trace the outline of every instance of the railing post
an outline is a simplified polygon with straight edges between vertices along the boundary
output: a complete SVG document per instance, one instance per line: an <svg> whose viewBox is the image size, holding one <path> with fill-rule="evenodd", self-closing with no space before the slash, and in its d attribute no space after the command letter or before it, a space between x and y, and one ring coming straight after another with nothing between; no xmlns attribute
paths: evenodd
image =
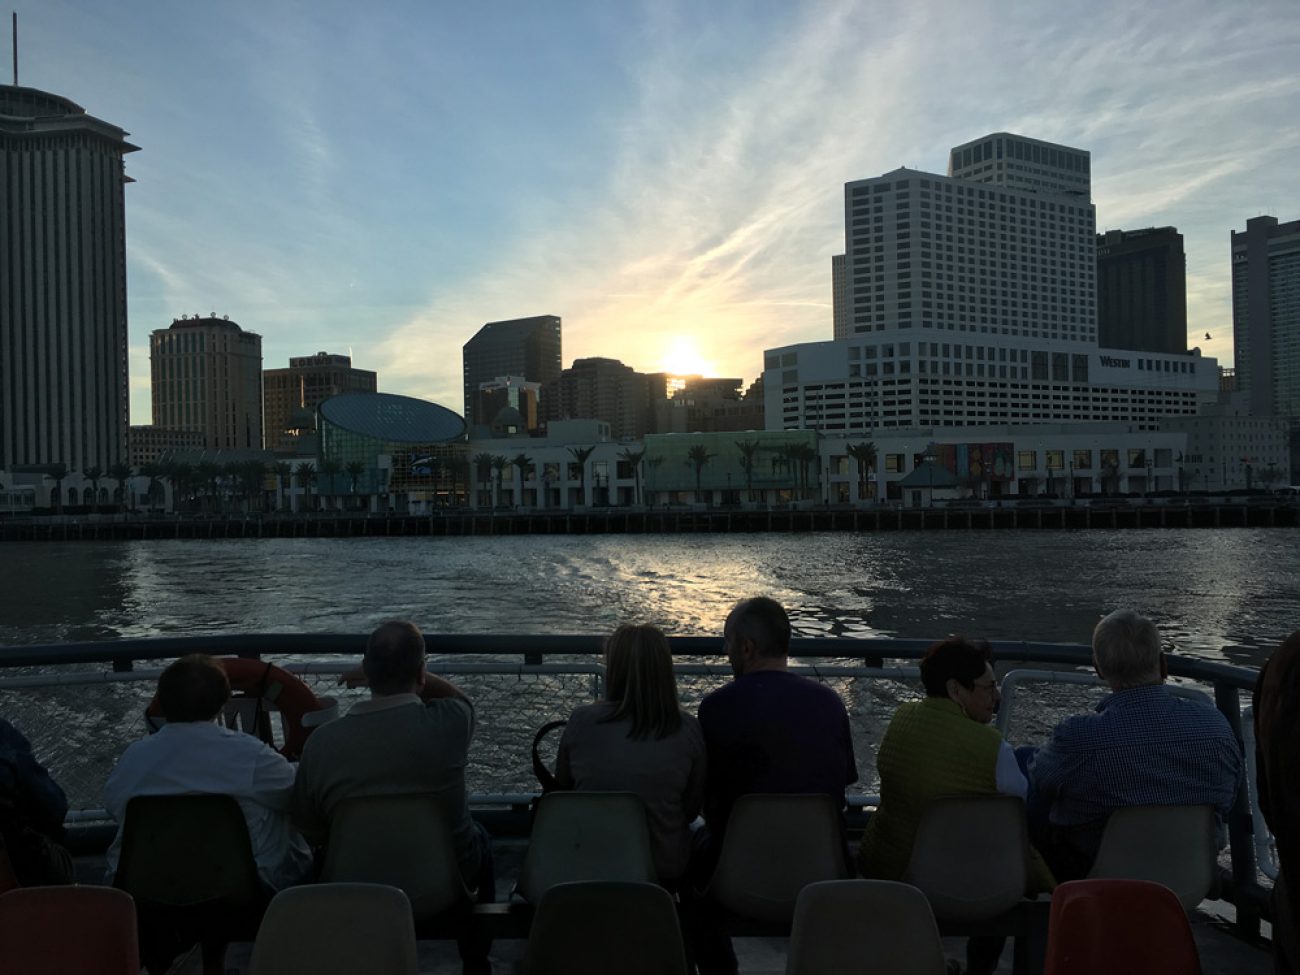
<svg viewBox="0 0 1300 975"><path fill-rule="evenodd" d="M1228 820L1229 844L1236 916L1236 926L1240 935L1256 939L1260 932L1260 912L1257 905L1252 902L1251 893L1259 889L1257 865L1253 840L1253 825L1250 813L1247 776L1243 774ZM1244 749L1239 692L1237 688L1215 681L1215 700L1217 708L1226 718L1240 747Z"/></svg>

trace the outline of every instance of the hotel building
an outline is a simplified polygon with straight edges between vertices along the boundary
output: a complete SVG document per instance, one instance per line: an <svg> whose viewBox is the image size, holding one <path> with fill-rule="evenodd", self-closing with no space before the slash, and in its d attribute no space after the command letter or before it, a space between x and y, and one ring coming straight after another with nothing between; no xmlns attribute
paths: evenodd
<svg viewBox="0 0 1300 975"><path fill-rule="evenodd" d="M127 461L128 445L127 308L124 213L124 155L135 150L122 129L93 117L68 99L26 87L0 85L0 470L60 465L73 473Z"/></svg>
<svg viewBox="0 0 1300 975"><path fill-rule="evenodd" d="M845 185L845 276L848 282L847 329L835 340L767 349L764 362L765 418L768 430L812 428L830 436L853 436L909 430L1113 421L1139 431L1157 431L1162 416L1192 413L1218 395L1218 364L1196 352L1177 354L1115 350L1099 346L1097 328L1097 256L1094 207L1090 200L1090 157L1088 152L999 132L952 149L947 176L902 169Z"/></svg>
<svg viewBox="0 0 1300 975"><path fill-rule="evenodd" d="M465 418L470 430L491 424L492 417L480 415L478 408L478 393L481 385L502 376L514 376L543 386L558 379L561 373L561 320L559 316L543 315L529 318L486 323L463 347L463 383Z"/></svg>
<svg viewBox="0 0 1300 975"><path fill-rule="evenodd" d="M153 426L181 430L202 432L204 450L257 449L262 448L262 371L261 336L244 330L226 318L175 319L169 328L153 331L150 340L152 412Z"/></svg>

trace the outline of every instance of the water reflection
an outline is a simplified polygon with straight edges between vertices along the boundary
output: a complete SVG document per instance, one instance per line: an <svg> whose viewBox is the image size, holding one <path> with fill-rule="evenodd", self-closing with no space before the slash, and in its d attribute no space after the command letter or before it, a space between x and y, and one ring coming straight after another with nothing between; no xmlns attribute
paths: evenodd
<svg viewBox="0 0 1300 975"><path fill-rule="evenodd" d="M604 633L625 620L647 621L675 634L716 635L731 605L742 595L766 592L785 603L800 634L932 637L954 632L1014 639L1085 642L1098 617L1119 606L1129 605L1154 617L1169 641L1183 652L1251 664L1300 623L1300 530L1230 530L1099 532L926 532L866 534L239 540L8 544L0 618L0 643L28 643L167 634L274 631L366 631L385 618L410 617L432 632Z"/></svg>

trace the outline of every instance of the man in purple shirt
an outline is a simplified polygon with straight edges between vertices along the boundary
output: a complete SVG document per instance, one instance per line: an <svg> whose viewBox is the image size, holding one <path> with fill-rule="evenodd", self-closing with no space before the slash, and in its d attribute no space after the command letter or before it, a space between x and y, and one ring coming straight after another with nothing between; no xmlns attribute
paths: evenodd
<svg viewBox="0 0 1300 975"><path fill-rule="evenodd" d="M719 839L736 798L747 793L821 793L830 795L840 809L845 805L845 788L858 779L846 708L831 688L788 671L788 657L791 629L788 616L779 603L765 596L742 600L729 614L724 627L725 646L736 680L704 697L697 712L709 755L703 815L714 838Z"/></svg>
<svg viewBox="0 0 1300 975"><path fill-rule="evenodd" d="M782 605L765 596L741 600L728 616L724 628L725 646L736 680L704 697L697 715L708 752L703 813L708 829L698 831L692 866L695 887L704 889L715 865L731 808L738 797L749 793L828 794L841 810L845 804L845 787L858 779L846 710L838 695L831 688L787 670L791 625ZM731 975L737 971L736 958L712 904L694 901L688 920L695 962L701 975Z"/></svg>

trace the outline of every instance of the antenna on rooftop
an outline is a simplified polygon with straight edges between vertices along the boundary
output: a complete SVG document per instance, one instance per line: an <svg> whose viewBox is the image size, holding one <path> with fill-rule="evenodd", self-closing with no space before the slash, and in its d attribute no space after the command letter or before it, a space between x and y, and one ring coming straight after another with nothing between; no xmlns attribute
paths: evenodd
<svg viewBox="0 0 1300 975"><path fill-rule="evenodd" d="M13 86L18 87L18 47L17 14L15 10L12 14L12 50L13 72Z"/></svg>

